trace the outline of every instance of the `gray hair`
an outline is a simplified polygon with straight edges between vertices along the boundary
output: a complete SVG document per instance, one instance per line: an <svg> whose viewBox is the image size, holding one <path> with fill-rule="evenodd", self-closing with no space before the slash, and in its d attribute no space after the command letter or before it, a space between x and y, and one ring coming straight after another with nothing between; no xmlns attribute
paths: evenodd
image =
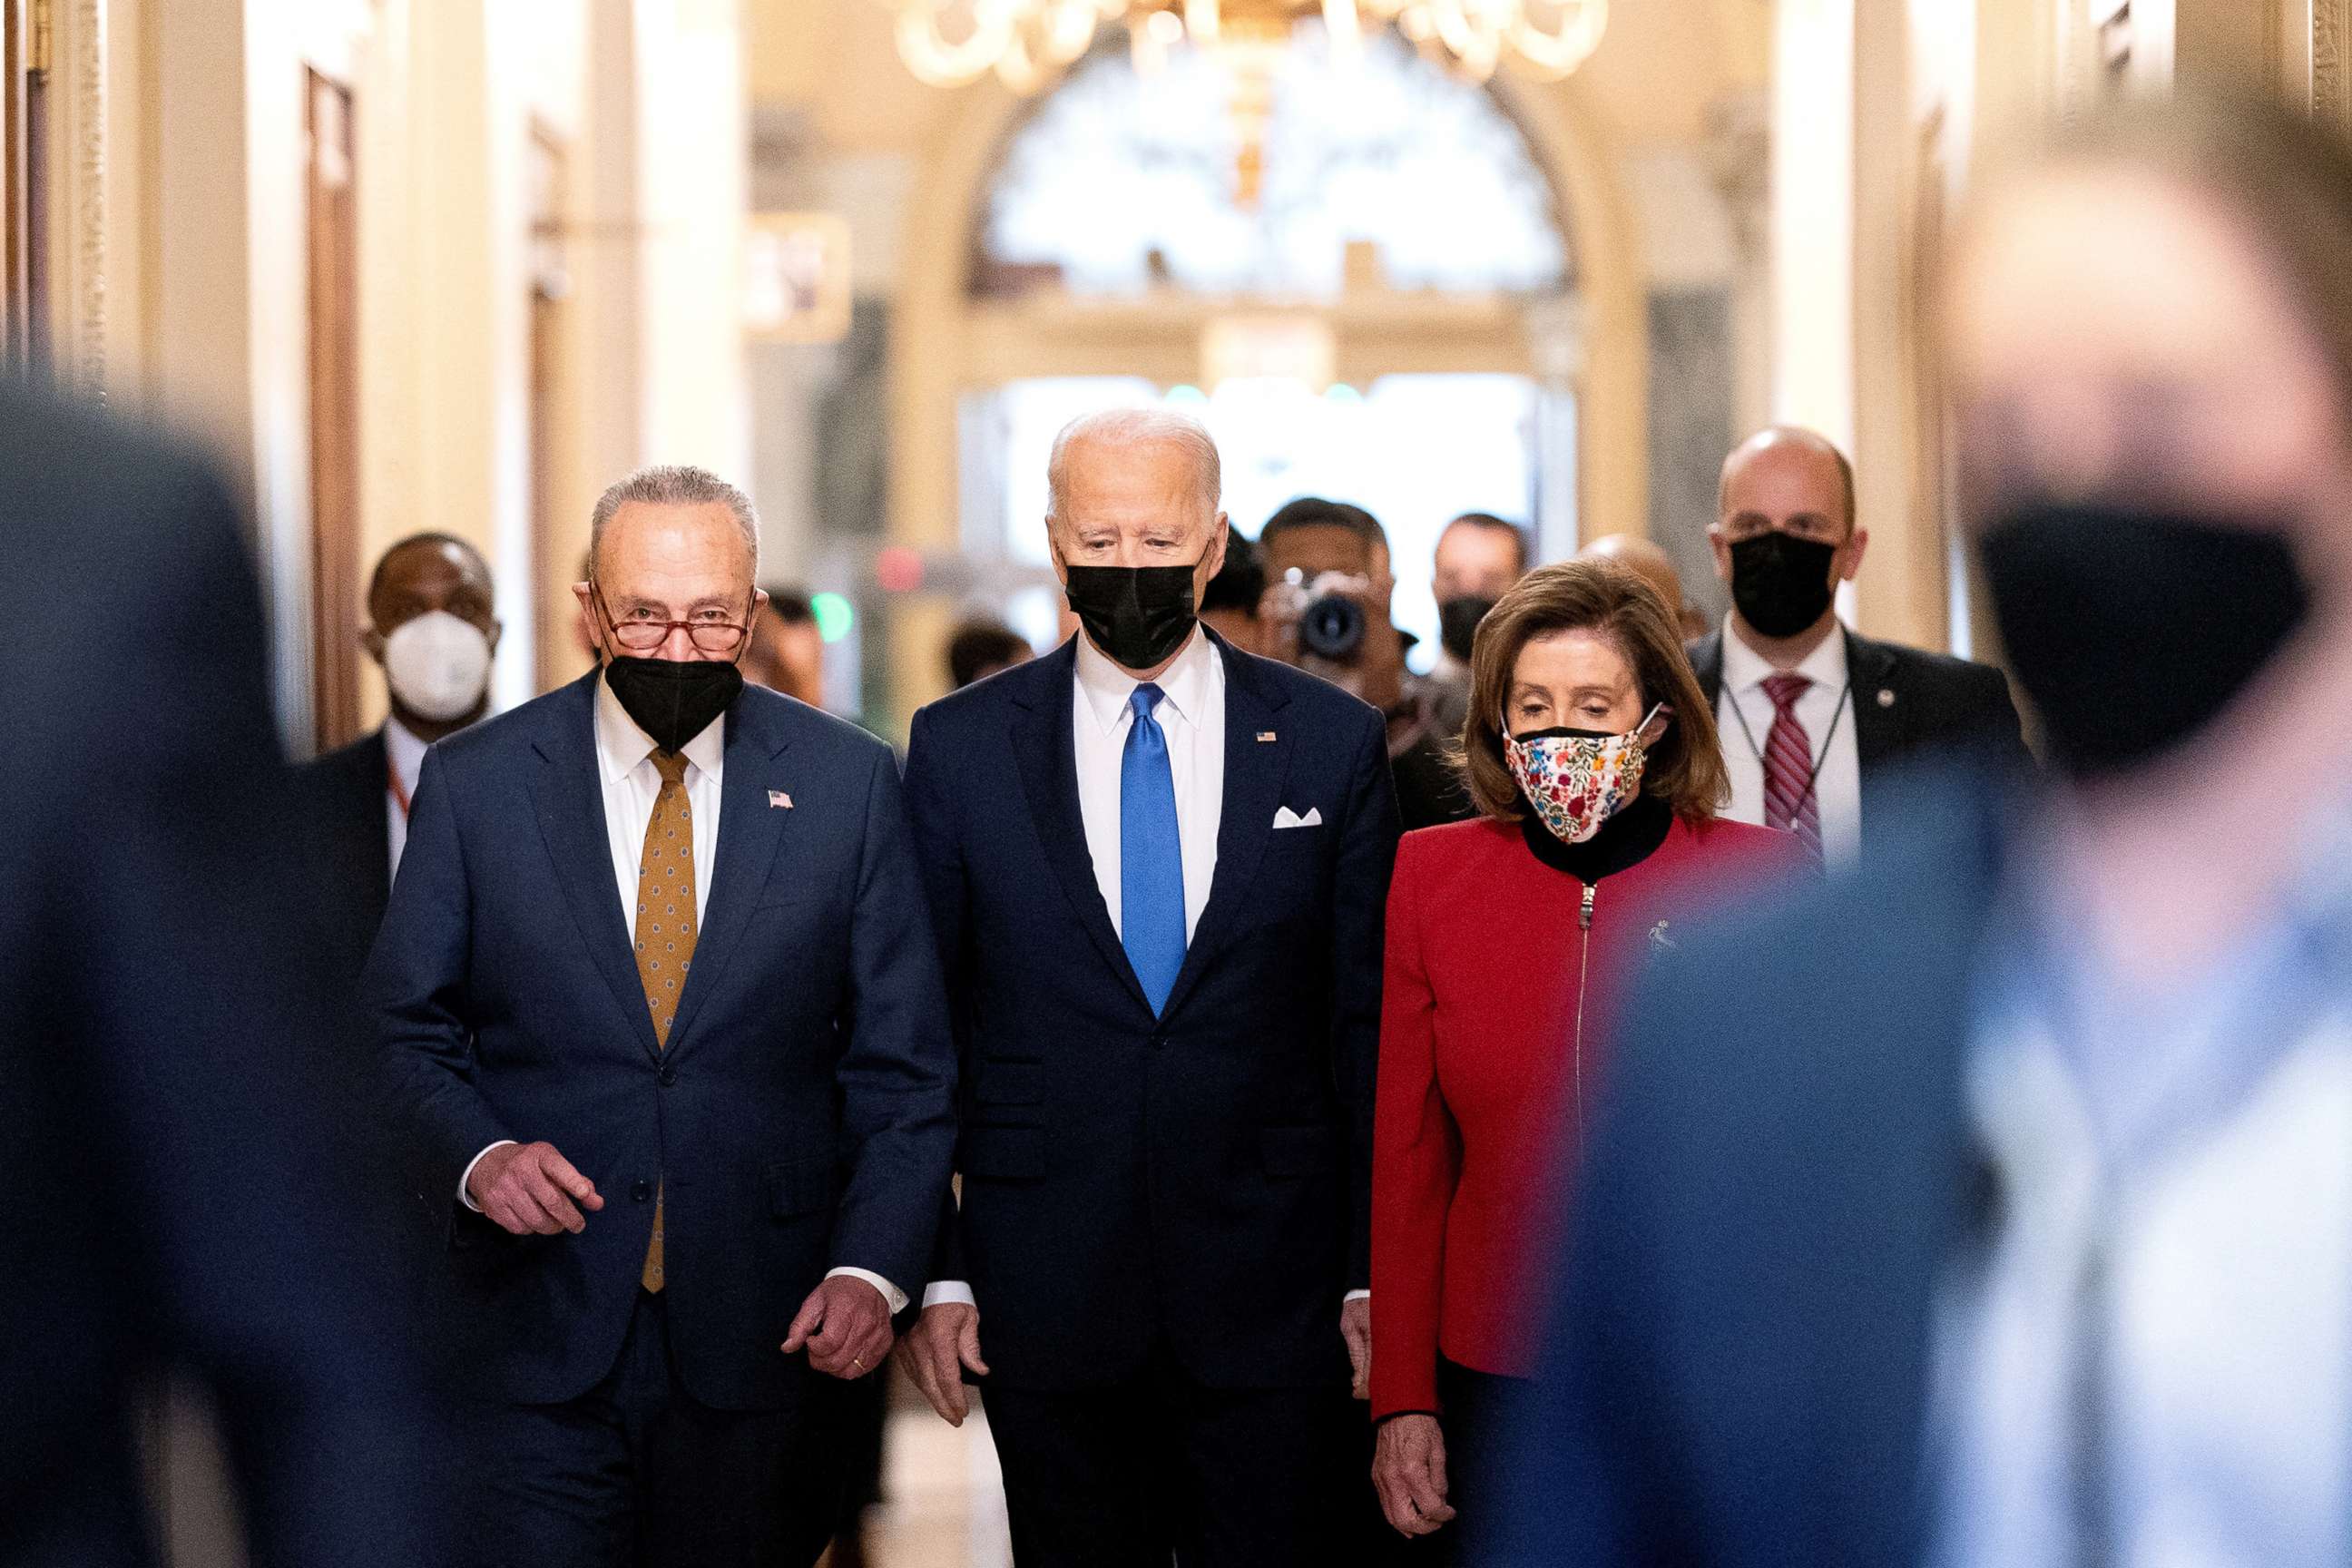
<svg viewBox="0 0 2352 1568"><path fill-rule="evenodd" d="M1181 447L1192 461L1203 517L1213 520L1222 498L1221 458L1212 437L1198 420L1160 407L1102 411L1079 416L1064 426L1054 441L1048 464L1049 521L1058 521L1063 515L1067 456L1073 446L1090 441L1124 446L1164 444Z"/></svg>
<svg viewBox="0 0 2352 1568"><path fill-rule="evenodd" d="M696 506L716 503L726 507L740 531L750 558L750 578L756 582L760 553L758 518L752 501L744 491L704 468L688 465L656 465L641 468L606 489L596 501L592 516L589 556L592 576L600 560L603 539L613 517L625 505Z"/></svg>

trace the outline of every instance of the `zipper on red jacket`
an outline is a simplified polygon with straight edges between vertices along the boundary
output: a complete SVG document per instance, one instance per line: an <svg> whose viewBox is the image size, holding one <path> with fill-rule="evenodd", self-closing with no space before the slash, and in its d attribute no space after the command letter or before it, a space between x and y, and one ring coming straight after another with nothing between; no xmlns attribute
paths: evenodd
<svg viewBox="0 0 2352 1568"><path fill-rule="evenodd" d="M1584 1010L1589 974L1590 950L1597 892L1597 881L1583 884L1579 923L1581 947L1576 1008L1573 1068L1578 1132L1580 1148L1583 1138L1585 1122L1583 1059L1584 1050Z"/></svg>

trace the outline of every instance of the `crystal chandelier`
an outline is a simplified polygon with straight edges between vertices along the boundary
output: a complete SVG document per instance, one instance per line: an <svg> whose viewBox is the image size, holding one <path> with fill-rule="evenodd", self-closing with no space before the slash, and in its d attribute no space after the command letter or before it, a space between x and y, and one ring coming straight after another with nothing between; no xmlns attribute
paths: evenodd
<svg viewBox="0 0 2352 1568"><path fill-rule="evenodd" d="M1103 25L1124 25L1139 68L1150 69L1182 42L1210 47L1284 36L1297 15L1319 12L1337 49L1358 47L1366 29L1392 26L1407 39L1475 79L1486 79L1506 59L1535 77L1552 80L1571 73L1596 48L1607 23L1608 0L898 0L897 47L916 78L936 86L962 86L992 70L1015 92L1033 94L1087 52Z"/></svg>

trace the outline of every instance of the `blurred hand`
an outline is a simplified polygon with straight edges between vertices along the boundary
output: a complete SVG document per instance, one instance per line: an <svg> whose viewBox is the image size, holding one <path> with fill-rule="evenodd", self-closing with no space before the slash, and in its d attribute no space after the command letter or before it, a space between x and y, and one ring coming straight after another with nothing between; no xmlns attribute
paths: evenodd
<svg viewBox="0 0 2352 1568"><path fill-rule="evenodd" d="M484 1214L512 1235L580 1233L585 1227L582 1210L600 1211L604 1202L593 1184L548 1142L536 1142L499 1146L483 1154L468 1174L466 1190Z"/></svg>
<svg viewBox="0 0 2352 1568"><path fill-rule="evenodd" d="M1370 1352L1370 1301L1369 1296L1345 1301L1342 1306L1340 1329L1349 1352L1353 1375L1353 1397L1359 1401L1369 1400L1368 1378Z"/></svg>
<svg viewBox="0 0 2352 1568"><path fill-rule="evenodd" d="M1371 1476L1384 1512L1391 1526L1408 1537L1430 1534L1454 1518L1454 1511L1446 1502L1446 1457L1439 1419L1425 1414L1406 1414L1391 1418L1380 1427Z"/></svg>
<svg viewBox="0 0 2352 1568"><path fill-rule="evenodd" d="M981 1355L976 1307L962 1302L942 1302L925 1309L896 1352L900 1366L935 1410L952 1426L960 1427L968 1413L969 1397L961 1376L964 1369L984 1377L989 1370Z"/></svg>
<svg viewBox="0 0 2352 1568"><path fill-rule="evenodd" d="M889 1305L880 1290L866 1281L847 1275L827 1278L810 1294L793 1321L781 1349L787 1355L807 1349L811 1369L846 1381L855 1381L881 1367L893 1348Z"/></svg>

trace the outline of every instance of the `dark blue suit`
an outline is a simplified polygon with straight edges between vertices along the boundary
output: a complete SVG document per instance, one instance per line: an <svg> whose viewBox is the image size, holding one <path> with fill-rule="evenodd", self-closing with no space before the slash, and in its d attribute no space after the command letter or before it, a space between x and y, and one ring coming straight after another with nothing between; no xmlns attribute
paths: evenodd
<svg viewBox="0 0 2352 1568"><path fill-rule="evenodd" d="M255 1563L408 1564L436 1560L423 1540L424 1389L403 1296L383 1287L375 1239L389 1220L366 1204L362 1174L382 1167L345 1066L352 1059L303 908L306 874L287 828L292 805L267 690L262 607L233 504L205 463L79 410L37 401L0 379L0 545L14 604L8 674L0 689L0 1563L137 1564L155 1558L147 1525L154 1456L139 1454L140 1416L169 1373L200 1385L211 1401Z"/></svg>
<svg viewBox="0 0 2352 1568"><path fill-rule="evenodd" d="M925 708L915 719L906 778L962 1054L961 1213L944 1236L932 1279L968 1279L978 1300L992 1422L1007 1461L1017 1543L1024 1533L1014 1393L1121 1390L1155 1373L1193 1390L1334 1390L1342 1418L1349 1370L1338 1320L1343 1293L1368 1283L1370 1161L1385 900L1398 831L1381 715L1328 683L1214 643L1224 671L1223 788L1213 884L1162 1015L1154 1016L1109 918L1089 855L1080 808L1073 732L1076 641ZM1297 1454L1263 1455L1257 1485L1298 1486ZM1321 826L1275 831L1282 806L1320 813ZM1113 1508L1070 1473L1071 1509ZM1261 1458L1247 1430L1227 1433L1242 1465Z"/></svg>
<svg viewBox="0 0 2352 1568"><path fill-rule="evenodd" d="M1961 1085L1975 975L1989 939L2000 872L1999 784L1964 776L1943 787L1914 787L1901 802L1901 828L1860 871L1688 943L1658 965L1633 1009L1578 1197L1569 1281L1549 1366L1524 1416L1506 1484L1510 1516L1473 1561L1503 1564L1578 1563L1699 1568L1889 1568L1920 1560L1925 1536L1924 1439L1934 1295L1943 1268L1983 1236L1989 1180L1965 1121Z"/></svg>
<svg viewBox="0 0 2352 1568"><path fill-rule="evenodd" d="M927 1269L953 1141L953 1058L920 884L890 752L856 728L763 689L746 689L728 714L719 836L703 928L666 1051L657 1047L615 884L598 775L594 674L435 746L421 773L401 868L367 978L395 1117L425 1192L447 1195L449 1319L475 1386L511 1403L541 1405L583 1398L608 1378L636 1319L656 1184L666 1184L667 1337L677 1380L698 1405L718 1411L792 1410L811 1394L805 1359L778 1351L794 1312L831 1267L865 1268L912 1291ZM605 1198L580 1235L513 1237L457 1203L459 1175L485 1145L503 1138L550 1141Z"/></svg>

